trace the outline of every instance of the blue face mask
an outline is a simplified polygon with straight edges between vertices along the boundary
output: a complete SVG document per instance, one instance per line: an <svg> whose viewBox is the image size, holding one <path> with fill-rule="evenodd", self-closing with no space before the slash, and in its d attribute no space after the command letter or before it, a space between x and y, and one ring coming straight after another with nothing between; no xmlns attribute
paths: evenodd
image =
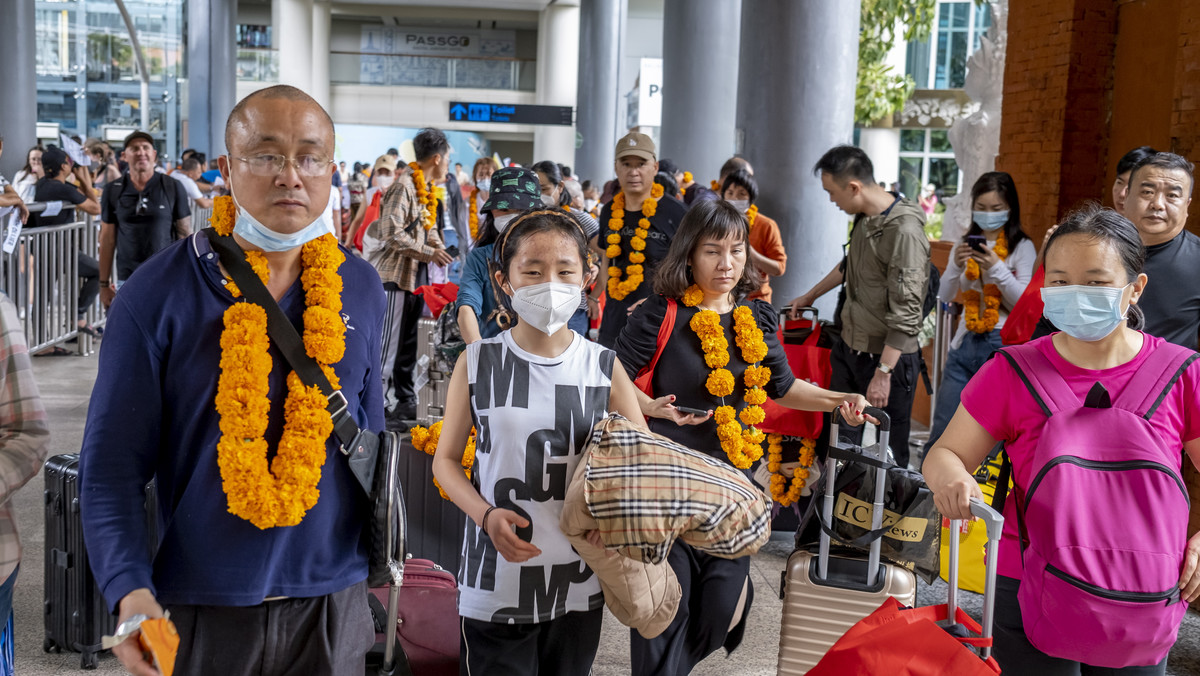
<svg viewBox="0 0 1200 676"><path fill-rule="evenodd" d="M1005 225L1008 221L1010 212L1007 210L1002 211L972 211L972 218L973 222L979 225L982 230L990 232L996 230Z"/></svg>
<svg viewBox="0 0 1200 676"><path fill-rule="evenodd" d="M238 208L238 216L232 231L254 246L266 252L279 252L294 249L325 234L332 233L332 215L333 199L329 200L324 211L317 219L301 230L290 234L279 233L264 225L239 204L230 181L230 192L235 204Z"/></svg>
<svg viewBox="0 0 1200 676"><path fill-rule="evenodd" d="M1121 311L1121 300L1126 287L1098 287L1078 286L1046 287L1041 290L1045 317L1071 337L1088 342L1097 341L1109 335L1125 320L1127 311Z"/></svg>

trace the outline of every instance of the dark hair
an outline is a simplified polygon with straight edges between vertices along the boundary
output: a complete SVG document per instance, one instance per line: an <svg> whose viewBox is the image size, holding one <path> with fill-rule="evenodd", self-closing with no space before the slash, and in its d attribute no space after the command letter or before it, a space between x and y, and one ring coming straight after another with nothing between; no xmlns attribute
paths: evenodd
<svg viewBox="0 0 1200 676"><path fill-rule="evenodd" d="M694 204L686 213L673 237L667 254L657 267L654 277L654 291L664 297L679 299L694 282L690 269L691 258L695 251L703 242L712 240L721 241L738 236L749 251L748 224L743 213L724 200L706 200ZM736 301L740 301L762 286L755 267L748 254L741 278L732 292Z"/></svg>
<svg viewBox="0 0 1200 676"><path fill-rule="evenodd" d="M1010 252L1014 251L1020 240L1029 238L1021 227L1020 212L1020 207L1017 189L1011 175L1005 172L992 171L981 175L974 184L971 191L971 207L973 212L975 201L981 196L990 192L997 192L1009 208L1009 218L1004 227L1004 232L1007 246ZM967 235L977 235L983 233L982 229L973 221L967 231Z"/></svg>
<svg viewBox="0 0 1200 676"><path fill-rule="evenodd" d="M1152 167L1161 169L1182 171L1189 176L1189 198L1192 194L1194 187L1194 165L1187 159L1177 154L1166 152L1158 152L1148 157L1133 168L1129 181L1132 191L1133 179L1137 172L1147 167Z"/></svg>
<svg viewBox="0 0 1200 676"><path fill-rule="evenodd" d="M477 234L473 244L475 248L495 243L498 237L494 224L494 217L491 210L484 212L479 224Z"/></svg>
<svg viewBox="0 0 1200 676"><path fill-rule="evenodd" d="M432 157L446 154L450 148L448 140L442 131L432 128L422 128L413 139L413 146L415 158L418 162L426 160ZM388 154L393 153L390 148Z"/></svg>
<svg viewBox="0 0 1200 676"><path fill-rule="evenodd" d="M736 155L726 161L720 169L719 176L727 176L731 173L738 170L744 170L752 174L752 169L749 162L743 157Z"/></svg>
<svg viewBox="0 0 1200 676"><path fill-rule="evenodd" d="M1139 165L1152 156L1159 152L1153 147L1146 145L1131 150L1124 154L1117 163L1116 174L1119 175L1131 172Z"/></svg>
<svg viewBox="0 0 1200 676"><path fill-rule="evenodd" d="M70 157L56 145L50 143L43 151L42 164L44 177L55 178L65 172L66 164L70 162ZM50 151L56 151L62 154L62 161L59 163L48 162L45 155Z"/></svg>
<svg viewBox="0 0 1200 676"><path fill-rule="evenodd" d="M198 168L202 168L201 162L194 156L190 156L182 161L180 167L182 171L187 172Z"/></svg>
<svg viewBox="0 0 1200 676"><path fill-rule="evenodd" d="M398 157L399 156L399 152L396 148L392 147L387 150L385 154L394 156Z"/></svg>
<svg viewBox="0 0 1200 676"><path fill-rule="evenodd" d="M577 247L585 277L587 273L589 254L589 245L582 229L576 220L560 209L539 208L522 212L509 223L493 248L490 269L499 271L507 278L510 264L517 254L523 241L532 235L544 232L557 233L568 237Z"/></svg>
<svg viewBox="0 0 1200 676"><path fill-rule="evenodd" d="M188 148L183 151L180 156L181 160L185 160L199 153L193 148Z"/></svg>
<svg viewBox="0 0 1200 676"><path fill-rule="evenodd" d="M558 166L561 172L562 176L568 178L572 175L572 171L570 166L559 164Z"/></svg>
<svg viewBox="0 0 1200 676"><path fill-rule="evenodd" d="M658 161L659 167L659 172L669 174L673 178L675 174L679 172L678 166L670 159L661 159Z"/></svg>
<svg viewBox="0 0 1200 676"><path fill-rule="evenodd" d="M679 188L672 174L660 170L654 177L654 183L663 186L664 194L678 198L679 194Z"/></svg>
<svg viewBox="0 0 1200 676"><path fill-rule="evenodd" d="M863 185L876 183L873 172L873 165L868 155L862 149L849 145L839 145L829 150L818 160L813 169L815 176L826 172L842 186L850 180L859 180Z"/></svg>
<svg viewBox="0 0 1200 676"><path fill-rule="evenodd" d="M1043 260L1047 260L1053 245L1061 238L1070 235L1082 235L1092 240L1106 243L1114 249L1120 259L1129 282L1133 282L1143 271L1146 258L1146 252L1136 226L1121 214L1110 208L1102 208L1096 202L1090 202L1068 214L1047 241L1043 251ZM1145 315L1137 304L1133 302L1129 307L1128 327L1139 331L1145 327Z"/></svg>
<svg viewBox="0 0 1200 676"><path fill-rule="evenodd" d="M581 189L585 192L594 188L593 182L589 179L582 181L581 185Z"/></svg>
<svg viewBox="0 0 1200 676"><path fill-rule="evenodd" d="M531 171L545 175L547 179L553 186L563 188L560 191L558 206L568 206L570 203L570 197L563 185L563 175L560 168L561 166L551 161L547 160L535 163L530 168Z"/></svg>
<svg viewBox="0 0 1200 676"><path fill-rule="evenodd" d="M724 195L732 186L739 186L745 189L749 194L749 200L752 205L756 202L758 195L758 190L757 183L753 176L743 169L738 169L728 175L721 187L721 194L718 196L724 199Z"/></svg>

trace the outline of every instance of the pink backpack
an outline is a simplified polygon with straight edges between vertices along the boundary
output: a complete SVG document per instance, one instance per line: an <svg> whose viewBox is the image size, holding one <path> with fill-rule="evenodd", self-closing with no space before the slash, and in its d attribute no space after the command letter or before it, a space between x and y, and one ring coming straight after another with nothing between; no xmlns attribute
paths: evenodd
<svg viewBox="0 0 1200 676"><path fill-rule="evenodd" d="M1189 509L1188 492L1180 476L1181 452L1178 439L1165 439L1148 423L1177 380L1200 354L1167 342L1153 352L1114 401L1098 382L1082 403L1038 346L1029 344L1001 350L1047 417L1042 434L1030 459L1032 470L1029 486L1015 488L1024 573L1018 595L1025 631L1033 646L1052 656L1109 668L1160 663L1175 642L1186 607L1177 588L1186 546Z"/></svg>

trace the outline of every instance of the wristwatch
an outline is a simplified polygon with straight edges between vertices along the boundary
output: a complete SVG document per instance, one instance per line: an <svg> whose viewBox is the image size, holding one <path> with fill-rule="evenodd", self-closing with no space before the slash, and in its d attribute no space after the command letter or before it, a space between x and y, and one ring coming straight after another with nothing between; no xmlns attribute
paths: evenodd
<svg viewBox="0 0 1200 676"><path fill-rule="evenodd" d="M893 373L894 367L880 362L877 367L877 370L887 375L891 375Z"/></svg>
<svg viewBox="0 0 1200 676"><path fill-rule="evenodd" d="M104 288L108 288L112 286L111 281L107 280L100 280L99 282L100 286Z"/></svg>

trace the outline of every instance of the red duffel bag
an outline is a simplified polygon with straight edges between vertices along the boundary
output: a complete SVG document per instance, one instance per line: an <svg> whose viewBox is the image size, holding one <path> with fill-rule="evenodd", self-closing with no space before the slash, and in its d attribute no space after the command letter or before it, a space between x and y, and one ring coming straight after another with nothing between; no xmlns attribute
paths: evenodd
<svg viewBox="0 0 1200 676"><path fill-rule="evenodd" d="M796 378L804 380L823 388L829 388L832 372L828 342L823 336L823 329L815 308L802 308L800 318L785 321L779 335L791 369ZM823 425L821 412L797 411L785 408L768 399L763 405L766 420L758 427L764 432L798 437L815 438L820 434Z"/></svg>

